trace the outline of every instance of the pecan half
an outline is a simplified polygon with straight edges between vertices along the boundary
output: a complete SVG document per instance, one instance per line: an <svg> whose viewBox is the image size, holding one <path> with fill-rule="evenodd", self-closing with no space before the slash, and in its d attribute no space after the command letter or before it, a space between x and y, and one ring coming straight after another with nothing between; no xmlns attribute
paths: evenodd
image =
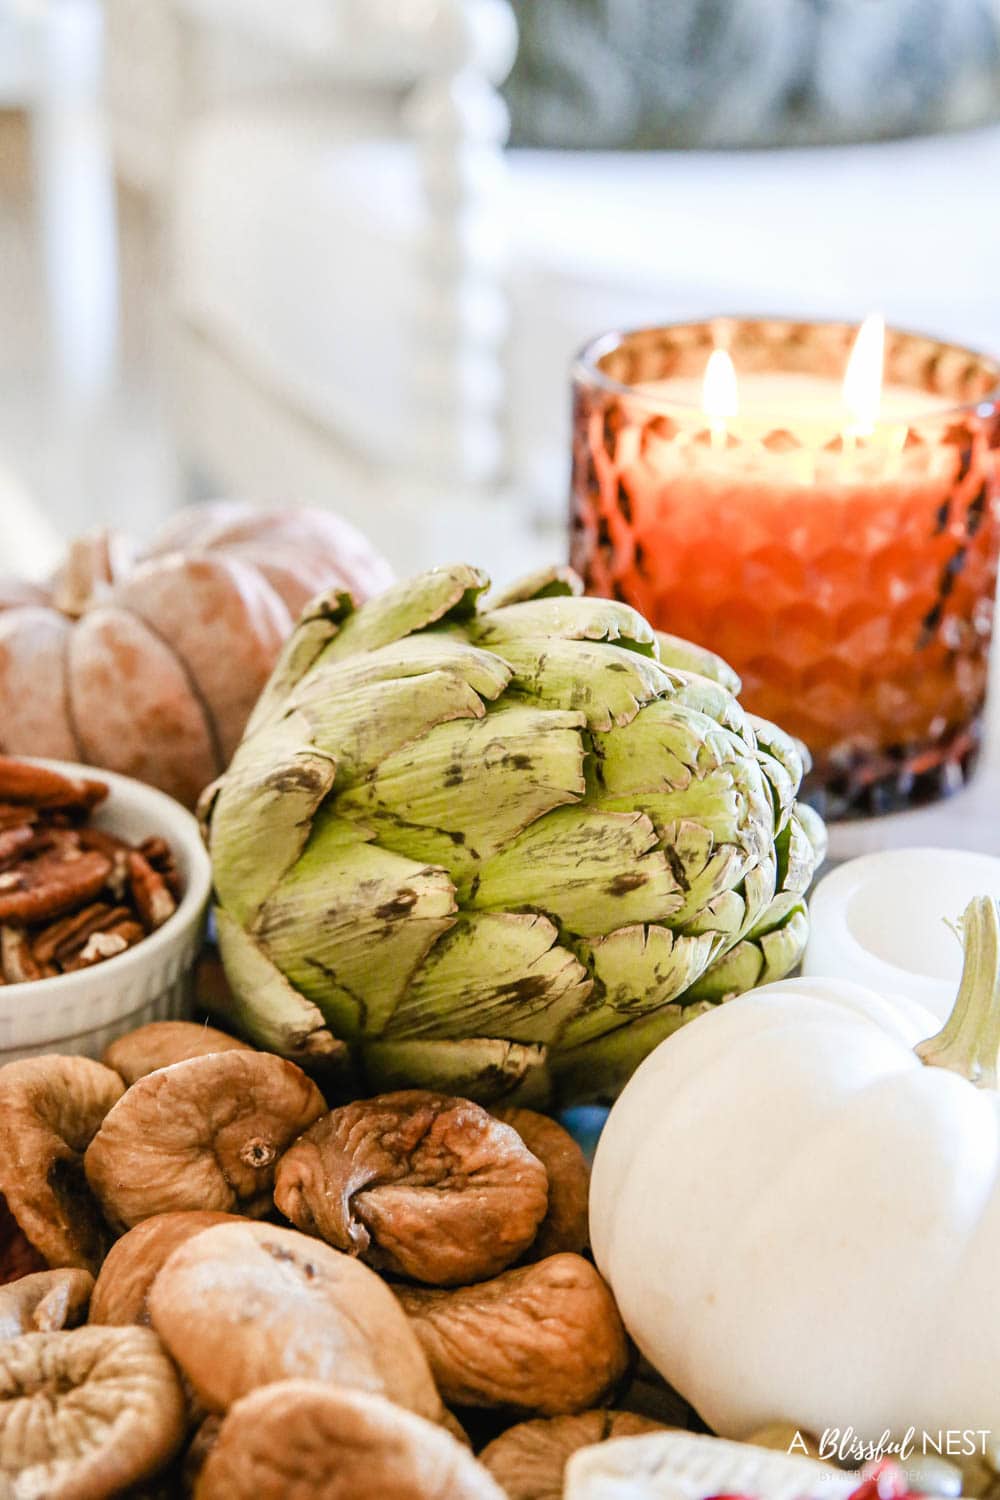
<svg viewBox="0 0 1000 1500"><path fill-rule="evenodd" d="M124 952L130 946L126 939L116 934L99 932L91 936L79 954L64 966L64 972L76 972Z"/></svg>
<svg viewBox="0 0 1000 1500"><path fill-rule="evenodd" d="M63 963L64 972L76 972L115 956L142 941L146 934L145 929L136 921L126 918L103 930L93 933L76 956Z"/></svg>
<svg viewBox="0 0 1000 1500"><path fill-rule="evenodd" d="M161 874L174 897L179 900L182 890L182 883L172 850L166 841L162 837L154 836L145 840L138 846L138 850L156 871Z"/></svg>
<svg viewBox="0 0 1000 1500"><path fill-rule="evenodd" d="M109 859L95 851L82 851L78 849L51 849L6 875L17 875L16 883L5 883L0 893L0 922L34 923L59 915L96 897L105 884L111 868Z"/></svg>
<svg viewBox="0 0 1000 1500"><path fill-rule="evenodd" d="M131 846L123 839L104 829L88 826L79 829L76 834L80 847L95 850L104 854L113 861L116 855L121 854L127 856L131 851Z"/></svg>
<svg viewBox="0 0 1000 1500"><path fill-rule="evenodd" d="M122 839L105 830L87 826L80 829L77 834L81 848L95 850L105 855L111 862L111 870L106 883L115 900L120 902L128 898L129 874L128 862L132 847Z"/></svg>
<svg viewBox="0 0 1000 1500"><path fill-rule="evenodd" d="M25 848L33 842L34 836L34 829L30 823L22 823L16 826L10 826L0 832L0 868L7 867L10 862L22 854Z"/></svg>
<svg viewBox="0 0 1000 1500"><path fill-rule="evenodd" d="M7 803L23 803L34 808L47 808L82 812L91 810L107 797L109 790L107 784L94 780L69 778L60 773L36 764L0 755L0 801Z"/></svg>
<svg viewBox="0 0 1000 1500"><path fill-rule="evenodd" d="M55 921L35 937L33 949L36 960L43 964L50 963L55 959L61 961L75 956L93 933L103 930L109 922L129 915L127 908L114 908L105 902L95 902L78 911Z"/></svg>
<svg viewBox="0 0 1000 1500"><path fill-rule="evenodd" d="M38 818L37 810L21 804L15 804L0 801L0 830L5 830L23 825L23 824L36 822Z"/></svg>
<svg viewBox="0 0 1000 1500"><path fill-rule="evenodd" d="M21 928L5 925L0 928L0 965L6 984L17 984L37 980L47 976L45 968L35 959L27 934Z"/></svg>
<svg viewBox="0 0 1000 1500"><path fill-rule="evenodd" d="M163 925L176 910L177 904L164 879L137 850L128 855L128 866L129 886L134 904L147 931L151 931Z"/></svg>

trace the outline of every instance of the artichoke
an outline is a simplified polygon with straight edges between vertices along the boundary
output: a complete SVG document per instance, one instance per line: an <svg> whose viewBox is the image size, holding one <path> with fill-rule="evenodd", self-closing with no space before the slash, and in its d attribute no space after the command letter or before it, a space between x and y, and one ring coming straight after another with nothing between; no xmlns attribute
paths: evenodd
<svg viewBox="0 0 1000 1500"><path fill-rule="evenodd" d="M649 1049L681 1024L737 992L787 974L801 955L808 927L803 897L822 849L822 824L795 800L803 771L802 751L786 734L747 715L735 698L739 680L721 660L689 644L655 633L642 616L623 603L587 597L566 569L538 574L485 606L486 575L457 564L421 575L356 608L343 592L322 596L307 610L278 663L228 771L206 794L203 807L214 865L218 935L239 1025L255 1042L310 1067L349 1067L356 1088L432 1087L478 1099L558 1105L612 1097Z"/></svg>

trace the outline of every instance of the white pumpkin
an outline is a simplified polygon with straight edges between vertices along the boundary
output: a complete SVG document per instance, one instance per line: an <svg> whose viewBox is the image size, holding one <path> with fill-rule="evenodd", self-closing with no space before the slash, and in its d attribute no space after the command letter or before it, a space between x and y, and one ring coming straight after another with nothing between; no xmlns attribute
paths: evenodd
<svg viewBox="0 0 1000 1500"><path fill-rule="evenodd" d="M964 916L966 959L959 999L945 1029L922 1007L838 980L790 979L738 998L669 1037L643 1062L612 1111L597 1150L591 1193L591 1235L596 1260L640 1349L718 1434L740 1438L775 1420L815 1432L852 1426L864 1441L890 1432L1000 1429L1000 1097L995 1089L1000 1026L1000 924L993 901L978 897Z"/></svg>

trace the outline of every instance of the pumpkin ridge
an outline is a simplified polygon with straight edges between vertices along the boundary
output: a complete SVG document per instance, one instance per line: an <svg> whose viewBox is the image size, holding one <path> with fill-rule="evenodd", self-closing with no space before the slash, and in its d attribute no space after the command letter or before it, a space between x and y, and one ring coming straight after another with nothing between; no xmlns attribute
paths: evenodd
<svg viewBox="0 0 1000 1500"><path fill-rule="evenodd" d="M135 620L165 647L176 662L202 715L210 742L216 775L220 775L225 768L219 736L213 713L186 661L165 635L136 610L114 598L114 607Z"/></svg>
<svg viewBox="0 0 1000 1500"><path fill-rule="evenodd" d="M189 806L216 773L213 741L203 708L173 652L137 615L110 602L89 612L75 627L70 640L70 687L87 761L145 781L155 777L163 789Z"/></svg>
<svg viewBox="0 0 1000 1500"><path fill-rule="evenodd" d="M71 629L66 631L61 644L62 666L62 693L66 722L76 750L76 757L81 763L90 764L88 758L84 753L84 748L75 713L70 679L71 675L70 647L72 623Z"/></svg>

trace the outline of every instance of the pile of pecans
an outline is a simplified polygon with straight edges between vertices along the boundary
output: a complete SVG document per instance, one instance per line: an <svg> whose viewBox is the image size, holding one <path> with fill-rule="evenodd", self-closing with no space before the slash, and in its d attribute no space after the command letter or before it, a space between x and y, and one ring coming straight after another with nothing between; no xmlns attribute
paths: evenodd
<svg viewBox="0 0 1000 1500"><path fill-rule="evenodd" d="M152 837L135 846L89 823L90 813L108 797L108 785L95 780L71 778L35 764L0 756L0 985L34 981L84 969L127 950L165 922L176 910L181 888L172 851L164 839Z"/></svg>

